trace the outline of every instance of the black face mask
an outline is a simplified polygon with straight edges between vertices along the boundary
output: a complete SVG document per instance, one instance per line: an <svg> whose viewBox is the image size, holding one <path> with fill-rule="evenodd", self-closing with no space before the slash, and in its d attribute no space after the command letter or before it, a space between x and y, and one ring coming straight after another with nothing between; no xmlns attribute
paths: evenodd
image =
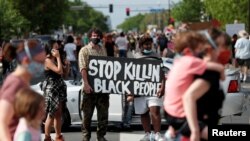
<svg viewBox="0 0 250 141"><path fill-rule="evenodd" d="M100 40L99 38L91 38L91 42L95 45L99 44Z"/></svg>

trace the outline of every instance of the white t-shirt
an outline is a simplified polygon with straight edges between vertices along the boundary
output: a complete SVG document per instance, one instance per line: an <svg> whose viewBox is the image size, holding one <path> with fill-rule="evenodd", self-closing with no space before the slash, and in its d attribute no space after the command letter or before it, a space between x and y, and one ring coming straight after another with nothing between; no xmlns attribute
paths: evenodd
<svg viewBox="0 0 250 141"><path fill-rule="evenodd" d="M235 45L236 52L235 54L236 58L243 59L249 59L250 57L250 41L248 39L244 38L239 38L241 39L238 39Z"/></svg>
<svg viewBox="0 0 250 141"><path fill-rule="evenodd" d="M64 48L65 53L66 52L68 62L69 61L76 61L76 55L75 57L74 51L76 51L76 45L73 43L67 43Z"/></svg>
<svg viewBox="0 0 250 141"><path fill-rule="evenodd" d="M127 46L128 42L126 38L124 37L118 37L115 42L116 46L117 45L119 50L127 50Z"/></svg>

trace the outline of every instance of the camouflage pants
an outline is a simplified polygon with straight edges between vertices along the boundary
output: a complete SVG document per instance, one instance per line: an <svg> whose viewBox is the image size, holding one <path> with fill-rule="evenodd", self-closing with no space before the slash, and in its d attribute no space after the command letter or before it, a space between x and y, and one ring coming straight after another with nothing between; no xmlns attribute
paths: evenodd
<svg viewBox="0 0 250 141"><path fill-rule="evenodd" d="M82 107L83 113L84 115L82 123L82 126L83 140L89 140L91 136L91 121L95 107L96 107L97 111L97 118L98 122L97 129L97 137L104 137L106 134L108 122L108 118L109 100L109 95L107 94L83 94Z"/></svg>

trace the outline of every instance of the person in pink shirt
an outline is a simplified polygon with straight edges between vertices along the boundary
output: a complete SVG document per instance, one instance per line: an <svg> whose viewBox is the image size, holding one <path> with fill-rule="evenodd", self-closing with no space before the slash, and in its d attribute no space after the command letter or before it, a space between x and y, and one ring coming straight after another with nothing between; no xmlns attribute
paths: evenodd
<svg viewBox="0 0 250 141"><path fill-rule="evenodd" d="M27 89L21 89L17 94L15 98L14 108L15 110L15 115L20 118L19 119L19 123L15 132L14 137L14 141L41 141L41 135L40 126L45 115L45 101L43 96L33 90L29 88L25 88Z"/></svg>
<svg viewBox="0 0 250 141"><path fill-rule="evenodd" d="M212 127L217 126L221 117L219 113L222 107L224 99L225 99L225 95L223 91L220 86L220 74L215 71L206 70L206 72L200 76L195 76L195 79L190 86L186 91L183 96L183 104L186 115L186 119L188 124L185 124L181 129L185 129L180 132L187 137L189 137L190 141L200 141L200 137L204 137L208 138L208 127ZM230 42L231 44L230 36L223 32L216 29L209 29L207 33L209 33L207 37L210 41L210 47L209 44L207 50L205 53L203 58L212 62L216 62L220 63L224 65L228 63L231 56L230 49ZM200 133L200 123L207 125ZM213 41L215 46L216 47L211 47Z"/></svg>
<svg viewBox="0 0 250 141"><path fill-rule="evenodd" d="M29 87L32 77L40 77L43 73L43 65L45 58L45 52L41 44L37 40L31 39L27 41L23 42L16 45L9 44L5 46L4 54L6 59L10 61L16 58L18 65L14 72L8 75L3 84L0 90L0 132L0 137L1 141L9 141L13 140L14 133L18 124L18 117L15 116L14 109L14 99L17 92L19 90L26 87Z"/></svg>
<svg viewBox="0 0 250 141"><path fill-rule="evenodd" d="M201 75L207 70L212 70L220 72L222 81L224 78L224 66L217 63L211 62L207 62L198 57L200 53L204 51L207 41L201 34L191 31L187 31L189 32L178 33L174 41L175 47L175 51L180 55L175 58L173 66L171 70L167 76L167 80L165 85L164 108L167 114L167 116L171 118L169 131L173 136L173 128L177 130L177 129L181 127L182 123L177 123L178 119L185 120L185 115L182 98L185 92L194 80L194 75Z"/></svg>

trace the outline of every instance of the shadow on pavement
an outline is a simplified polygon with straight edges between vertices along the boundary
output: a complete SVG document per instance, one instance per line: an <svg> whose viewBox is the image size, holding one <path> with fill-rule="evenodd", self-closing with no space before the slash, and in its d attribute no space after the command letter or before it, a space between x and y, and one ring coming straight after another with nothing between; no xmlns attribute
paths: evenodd
<svg viewBox="0 0 250 141"><path fill-rule="evenodd" d="M131 125L131 128L129 129L125 129L121 127L117 126L109 126L107 130L109 131L107 132L128 132L139 131L143 131L143 129L142 125ZM68 128L66 129L61 130L64 132L81 132L81 125L73 125ZM161 129L163 130L167 130L168 126L166 125L162 125ZM96 131L97 127L93 127L92 126L91 131ZM150 128L153 129L153 127Z"/></svg>

